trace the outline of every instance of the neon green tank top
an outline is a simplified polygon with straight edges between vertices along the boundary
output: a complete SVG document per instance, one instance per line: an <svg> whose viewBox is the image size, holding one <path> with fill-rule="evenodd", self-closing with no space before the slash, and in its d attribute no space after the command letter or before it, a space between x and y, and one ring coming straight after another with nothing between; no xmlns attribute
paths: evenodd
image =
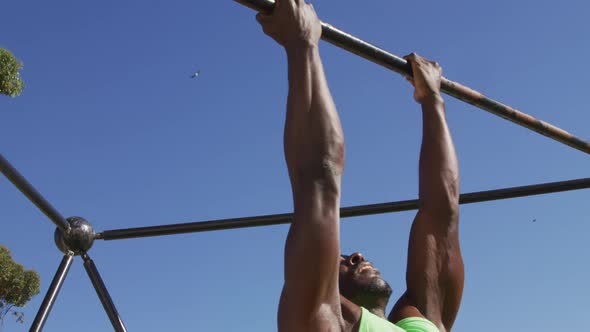
<svg viewBox="0 0 590 332"><path fill-rule="evenodd" d="M359 329L359 332L440 332L438 328L433 323L426 319L417 317L412 317L406 318L396 323L395 325L388 321L378 316L373 314L361 306L362 312Z"/></svg>

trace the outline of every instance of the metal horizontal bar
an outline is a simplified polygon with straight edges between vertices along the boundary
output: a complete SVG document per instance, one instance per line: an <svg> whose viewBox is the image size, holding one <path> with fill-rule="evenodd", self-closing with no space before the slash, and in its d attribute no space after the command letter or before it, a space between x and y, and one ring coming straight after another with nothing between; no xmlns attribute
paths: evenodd
<svg viewBox="0 0 590 332"><path fill-rule="evenodd" d="M70 228L69 224L63 216L39 193L0 153L0 171L35 205L65 234L68 234Z"/></svg>
<svg viewBox="0 0 590 332"><path fill-rule="evenodd" d="M209 231L283 224L290 223L292 219L292 213L279 214L196 222L144 227L111 230L107 230L96 235L96 239L111 240L179 234L185 233ZM590 178L583 178L574 180L555 182L483 191L460 194L460 204L467 204L488 201L544 194L590 188ZM342 218L415 210L419 208L419 199L394 202L346 207L341 209L340 216Z"/></svg>
<svg viewBox="0 0 590 332"><path fill-rule="evenodd" d="M481 93L459 83L443 78L441 84L441 89L444 93L524 127L584 152L590 154L590 143L579 138L558 127L546 122L539 120L534 117L509 106L487 97ZM405 76L411 75L411 68L406 60L334 27L329 24L322 22L322 39L334 45ZM274 1L266 0L233 0L257 11L270 13L274 7Z"/></svg>

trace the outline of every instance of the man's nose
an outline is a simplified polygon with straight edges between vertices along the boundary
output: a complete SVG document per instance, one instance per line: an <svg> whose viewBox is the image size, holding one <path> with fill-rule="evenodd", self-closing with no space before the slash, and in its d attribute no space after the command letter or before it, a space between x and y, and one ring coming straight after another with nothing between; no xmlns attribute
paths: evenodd
<svg viewBox="0 0 590 332"><path fill-rule="evenodd" d="M359 252L356 252L354 253L348 257L348 262L350 266L354 266L360 264L360 263L365 261L365 259L363 255Z"/></svg>

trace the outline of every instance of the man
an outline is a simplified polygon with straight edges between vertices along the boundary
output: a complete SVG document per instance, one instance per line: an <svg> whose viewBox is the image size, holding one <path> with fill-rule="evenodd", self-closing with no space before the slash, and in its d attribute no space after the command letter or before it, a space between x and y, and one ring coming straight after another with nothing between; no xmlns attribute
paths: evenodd
<svg viewBox="0 0 590 332"><path fill-rule="evenodd" d="M419 188L420 208L413 223L409 243L407 275L407 289L386 319L385 310L392 288L382 279L378 270L359 253L346 256L340 255L339 217L341 178L344 166L344 139L340 122L325 77L318 48L322 28L313 7L302 0L277 0L274 12L270 15L259 14L257 18L266 33L284 47L288 61L289 90L284 138L285 156L292 188L294 204L294 219L287 238L285 253L285 281L278 312L278 327L280 332L321 332L328 331L377 332L404 331L423 332L450 332L459 308L463 286L463 267L458 238L458 208L459 180L457 160L449 131L446 124L443 99L440 94L441 67L414 54L405 58L411 63L414 77L408 79L415 87L414 99L422 106L423 136L419 166Z"/></svg>

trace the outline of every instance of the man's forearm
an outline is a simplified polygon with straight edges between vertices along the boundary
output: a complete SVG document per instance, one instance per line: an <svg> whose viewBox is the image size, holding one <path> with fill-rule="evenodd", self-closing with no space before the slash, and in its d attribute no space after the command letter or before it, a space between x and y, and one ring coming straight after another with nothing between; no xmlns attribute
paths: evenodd
<svg viewBox="0 0 590 332"><path fill-rule="evenodd" d="M445 107L443 99L439 95L422 102L423 124L423 136L420 156L419 171L420 180L419 189L421 208L427 210L455 213L458 205L459 187L459 176L458 163L451 135L445 119Z"/></svg>
<svg viewBox="0 0 590 332"><path fill-rule="evenodd" d="M302 161L298 158L298 154L305 154L304 147L299 145L304 141L301 136L305 134L307 123L305 120L309 115L309 110L311 109L313 85L312 80L312 72L313 50L307 48L303 49L293 48L291 49L286 49L288 65L288 84L289 88L287 102L287 108L285 124L284 141L285 156L291 179L295 174L295 168L300 168L297 164Z"/></svg>
<svg viewBox="0 0 590 332"><path fill-rule="evenodd" d="M287 49L287 53L289 69L289 91L285 129L285 153L291 179L294 186L298 186L302 178L323 178L327 177L332 180L341 176L344 159L343 136L340 122L325 76L317 45L305 45L300 47Z"/></svg>

